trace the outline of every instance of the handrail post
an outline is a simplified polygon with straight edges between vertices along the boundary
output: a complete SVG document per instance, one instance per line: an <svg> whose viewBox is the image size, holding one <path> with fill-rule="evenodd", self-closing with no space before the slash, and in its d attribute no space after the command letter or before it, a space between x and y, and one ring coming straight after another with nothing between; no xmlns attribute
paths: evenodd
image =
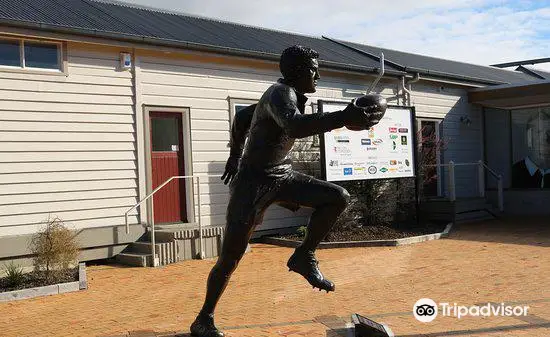
<svg viewBox="0 0 550 337"><path fill-rule="evenodd" d="M479 196L481 197L485 197L485 174L483 162L482 160L479 160L478 169L478 181L479 187L478 185L479 191Z"/></svg>
<svg viewBox="0 0 550 337"><path fill-rule="evenodd" d="M156 254L156 249L155 230L154 209L154 195L152 195L151 200L151 217L152 215L151 222L151 244L152 260L152 264L153 268L158 266Z"/></svg>
<svg viewBox="0 0 550 337"><path fill-rule="evenodd" d="M203 243L202 219L201 212L201 197L200 180L200 176L197 176L197 183L198 203L198 210L199 238L200 260L205 258Z"/></svg>
<svg viewBox="0 0 550 337"><path fill-rule="evenodd" d="M502 174L499 174L498 177L498 199L499 209L502 213L504 210L503 189L503 179Z"/></svg>
<svg viewBox="0 0 550 337"><path fill-rule="evenodd" d="M452 160L449 163L449 195L450 201L455 201L456 199L456 195L455 176L455 164Z"/></svg>

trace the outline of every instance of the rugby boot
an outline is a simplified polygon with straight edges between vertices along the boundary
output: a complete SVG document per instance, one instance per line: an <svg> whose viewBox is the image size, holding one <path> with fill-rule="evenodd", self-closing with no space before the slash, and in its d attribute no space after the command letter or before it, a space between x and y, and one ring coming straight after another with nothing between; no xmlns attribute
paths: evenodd
<svg viewBox="0 0 550 337"><path fill-rule="evenodd" d="M192 324L190 328L191 336L198 337L225 337L224 333L217 329L214 324L214 318L213 314L205 315L199 314L195 320Z"/></svg>
<svg viewBox="0 0 550 337"><path fill-rule="evenodd" d="M302 251L296 250L287 263L289 271L293 271L303 276L310 284L314 288L319 288L319 291L324 290L328 292L335 290L335 285L329 280L324 278L318 267L318 263L313 251Z"/></svg>

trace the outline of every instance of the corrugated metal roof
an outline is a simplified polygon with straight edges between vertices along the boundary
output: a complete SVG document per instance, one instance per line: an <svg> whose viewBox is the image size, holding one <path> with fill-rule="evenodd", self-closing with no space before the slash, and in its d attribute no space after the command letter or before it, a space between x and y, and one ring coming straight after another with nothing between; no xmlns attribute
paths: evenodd
<svg viewBox="0 0 550 337"><path fill-rule="evenodd" d="M516 83L533 78L522 73L452 61L346 42L345 44L376 56L370 57L328 39L272 30L188 15L162 10L158 10L130 4L106 0L0 0L0 24L12 25L53 31L66 32L104 37L112 39L129 40L150 44L167 45L227 52L233 54L276 59L285 48L294 44L301 44L317 50L320 54L320 65L359 71L376 71L379 66L378 55L383 51L387 60L386 73L394 75L422 70L426 73L465 80L476 80L483 83Z"/></svg>
<svg viewBox="0 0 550 337"><path fill-rule="evenodd" d="M84 0L42 0L38 2L34 0L0 0L0 20L7 24L25 25L25 23L39 24L41 28L52 30L67 28L100 37L102 32L109 33L108 37L113 39L113 34L119 34L121 39L132 37L141 37L153 39L160 44L164 41L168 41L173 45L179 42L189 47L196 46L222 47L236 51L244 51L277 57L287 47L294 44L300 44L311 47L320 53L320 64L325 65L343 65L374 72L379 66L379 62L365 57L355 52L319 37L313 37L254 27L238 24L145 8L128 4L104 1ZM389 72L401 73L390 67Z"/></svg>
<svg viewBox="0 0 550 337"><path fill-rule="evenodd" d="M377 55L382 51L386 58L397 66L402 66L405 71L412 72L417 72L439 76L444 76L460 78L461 77L505 83L517 83L534 80L533 77L523 73L487 66L478 65L415 54L393 50L339 40L330 39L356 49L360 50L368 54Z"/></svg>

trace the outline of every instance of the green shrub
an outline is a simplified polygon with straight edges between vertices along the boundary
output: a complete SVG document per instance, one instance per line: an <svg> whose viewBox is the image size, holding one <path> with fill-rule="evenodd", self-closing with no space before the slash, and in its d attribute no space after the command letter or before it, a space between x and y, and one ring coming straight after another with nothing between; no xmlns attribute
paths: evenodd
<svg viewBox="0 0 550 337"><path fill-rule="evenodd" d="M24 275L23 268L20 266L12 262L8 263L10 264L3 266L3 270L5 274L5 279L8 287L17 287L23 283L24 279Z"/></svg>
<svg viewBox="0 0 550 337"><path fill-rule="evenodd" d="M61 272L68 269L77 263L79 250L79 246L74 235L63 223L59 218L48 219L44 228L39 232L35 234L31 242L30 247L31 252L35 255L34 262L35 271L44 271L46 280L50 281L56 279Z"/></svg>

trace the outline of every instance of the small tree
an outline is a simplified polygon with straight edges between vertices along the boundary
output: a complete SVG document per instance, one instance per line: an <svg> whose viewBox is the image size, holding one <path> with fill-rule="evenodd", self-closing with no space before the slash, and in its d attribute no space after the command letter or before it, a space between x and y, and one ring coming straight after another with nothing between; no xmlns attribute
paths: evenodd
<svg viewBox="0 0 550 337"><path fill-rule="evenodd" d="M47 220L45 226L40 232L36 233L31 241L30 248L31 252L35 255L34 262L35 270L40 271L44 271L47 281L55 280L59 272L68 269L77 262L79 250L79 246L73 234L63 223L58 217Z"/></svg>

